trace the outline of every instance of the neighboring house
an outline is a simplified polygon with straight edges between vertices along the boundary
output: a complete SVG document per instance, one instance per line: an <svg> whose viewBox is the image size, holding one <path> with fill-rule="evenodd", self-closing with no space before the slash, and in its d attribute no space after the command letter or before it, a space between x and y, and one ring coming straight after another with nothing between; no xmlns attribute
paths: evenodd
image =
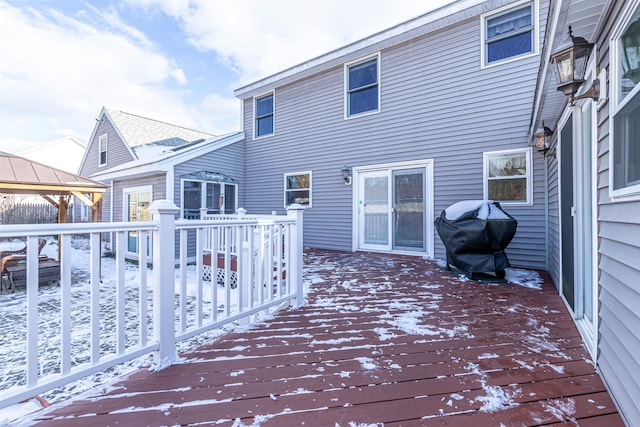
<svg viewBox="0 0 640 427"><path fill-rule="evenodd" d="M530 131L532 135L544 125L548 127L547 140L550 144L545 159L548 184L547 190L549 233L548 270L575 319L599 371L629 426L640 426L640 100L640 1L565 0L553 3L541 63ZM550 58L552 53L560 53L562 45L568 41L567 30L570 25L575 37L581 37L594 44L588 59L585 78L576 95L585 94L598 79L600 94L572 101L556 89L559 85Z"/></svg>
<svg viewBox="0 0 640 427"><path fill-rule="evenodd" d="M31 148L18 154L22 157L74 174L77 173L87 146L74 136L66 136L54 141Z"/></svg>
<svg viewBox="0 0 640 427"><path fill-rule="evenodd" d="M40 163L76 175L87 146L74 136L66 136L54 141L31 148L17 154L20 156ZM19 198L20 203L48 204L41 197L35 196L24 196ZM84 211L89 212L88 206L81 204L72 204L72 206L83 206Z"/></svg>
<svg viewBox="0 0 640 427"><path fill-rule="evenodd" d="M512 265L545 268L545 194L544 161L533 153L528 132L549 2L542 0L462 0L238 89L234 94L242 100L246 138L244 206L249 212L264 213L282 209L292 202L306 204L304 237L306 246L344 250L373 250L445 258L445 250L434 230L434 219L443 209L461 200L491 199L500 201L505 210L518 219L518 231L507 251Z"/></svg>
<svg viewBox="0 0 640 427"><path fill-rule="evenodd" d="M235 212L238 206L238 188L243 180L242 144L236 144L244 139L243 132L217 137L210 134L119 111L103 108L92 134L80 168L80 174L110 185L110 191L104 197L103 218L108 221L141 221L149 219L147 208L154 200L165 199L172 200L182 208L181 217L192 218L200 215L200 208L206 208L210 213ZM126 251L133 254L137 251L137 238L133 233L127 238Z"/></svg>

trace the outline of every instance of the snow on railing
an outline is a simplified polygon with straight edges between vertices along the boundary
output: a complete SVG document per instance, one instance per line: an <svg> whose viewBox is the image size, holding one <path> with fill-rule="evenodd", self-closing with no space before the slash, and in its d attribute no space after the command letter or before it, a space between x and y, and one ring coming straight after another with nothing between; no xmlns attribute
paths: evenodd
<svg viewBox="0 0 640 427"><path fill-rule="evenodd" d="M286 216L233 216L196 220L175 220L178 208L170 201L156 201L150 206L153 221L87 224L10 225L0 229L0 238L26 238L27 251L23 266L26 271L26 287L9 296L25 305L21 312L25 318L15 335L14 351L24 352L23 363L11 366L11 372L4 372L0 384L0 407L5 407L146 354L153 353L156 367L161 368L174 362L177 356L176 343L233 322L249 322L261 313L268 313L291 303L303 305L302 268L302 206L293 206ZM59 286L39 286L41 266L38 254L38 237L57 236L58 248L52 250L60 268ZM115 234L115 257L102 257L101 236L106 233ZM85 235L86 250L72 250L78 235ZM42 303L43 293L56 304L45 308ZM174 250L176 231L179 237L179 254ZM135 264L126 259L133 248ZM3 273L0 283L8 285L8 277Z"/></svg>

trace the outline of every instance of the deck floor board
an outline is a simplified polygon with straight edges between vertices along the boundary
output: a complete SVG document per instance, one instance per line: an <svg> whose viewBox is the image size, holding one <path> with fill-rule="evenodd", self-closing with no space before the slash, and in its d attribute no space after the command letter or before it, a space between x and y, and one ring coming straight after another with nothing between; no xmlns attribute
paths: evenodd
<svg viewBox="0 0 640 427"><path fill-rule="evenodd" d="M305 307L285 310L273 317L223 336L181 355L182 361L158 372L140 370L111 384L107 391L96 390L80 399L42 411L37 425L50 426L136 425L313 426L509 426L570 425L577 426L624 426L593 364L567 309L544 271L540 273L544 281L540 290L508 283L496 284L477 283L445 273L433 262L415 257L313 250L305 255L305 279L312 283Z"/></svg>

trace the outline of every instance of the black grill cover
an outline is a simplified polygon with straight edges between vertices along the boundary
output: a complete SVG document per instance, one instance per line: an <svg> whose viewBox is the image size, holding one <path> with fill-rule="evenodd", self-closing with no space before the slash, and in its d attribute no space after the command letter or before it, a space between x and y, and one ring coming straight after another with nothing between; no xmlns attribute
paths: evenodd
<svg viewBox="0 0 640 427"><path fill-rule="evenodd" d="M447 261L447 268L452 265L465 272L471 274L478 272L504 273L504 269L510 266L509 262L504 250L515 235L517 222L514 218L503 210L498 202L482 201L476 209L465 212L455 219L447 219L446 210L435 220L436 229L446 249Z"/></svg>

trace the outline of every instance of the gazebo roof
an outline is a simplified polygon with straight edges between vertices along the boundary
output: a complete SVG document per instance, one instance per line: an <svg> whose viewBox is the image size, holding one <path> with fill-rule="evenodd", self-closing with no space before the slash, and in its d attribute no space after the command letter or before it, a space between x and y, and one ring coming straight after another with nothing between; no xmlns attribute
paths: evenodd
<svg viewBox="0 0 640 427"><path fill-rule="evenodd" d="M33 194L45 196L58 195L74 195L90 193L101 193L108 189L107 185L24 158L4 152L0 152L0 193L9 194Z"/></svg>

